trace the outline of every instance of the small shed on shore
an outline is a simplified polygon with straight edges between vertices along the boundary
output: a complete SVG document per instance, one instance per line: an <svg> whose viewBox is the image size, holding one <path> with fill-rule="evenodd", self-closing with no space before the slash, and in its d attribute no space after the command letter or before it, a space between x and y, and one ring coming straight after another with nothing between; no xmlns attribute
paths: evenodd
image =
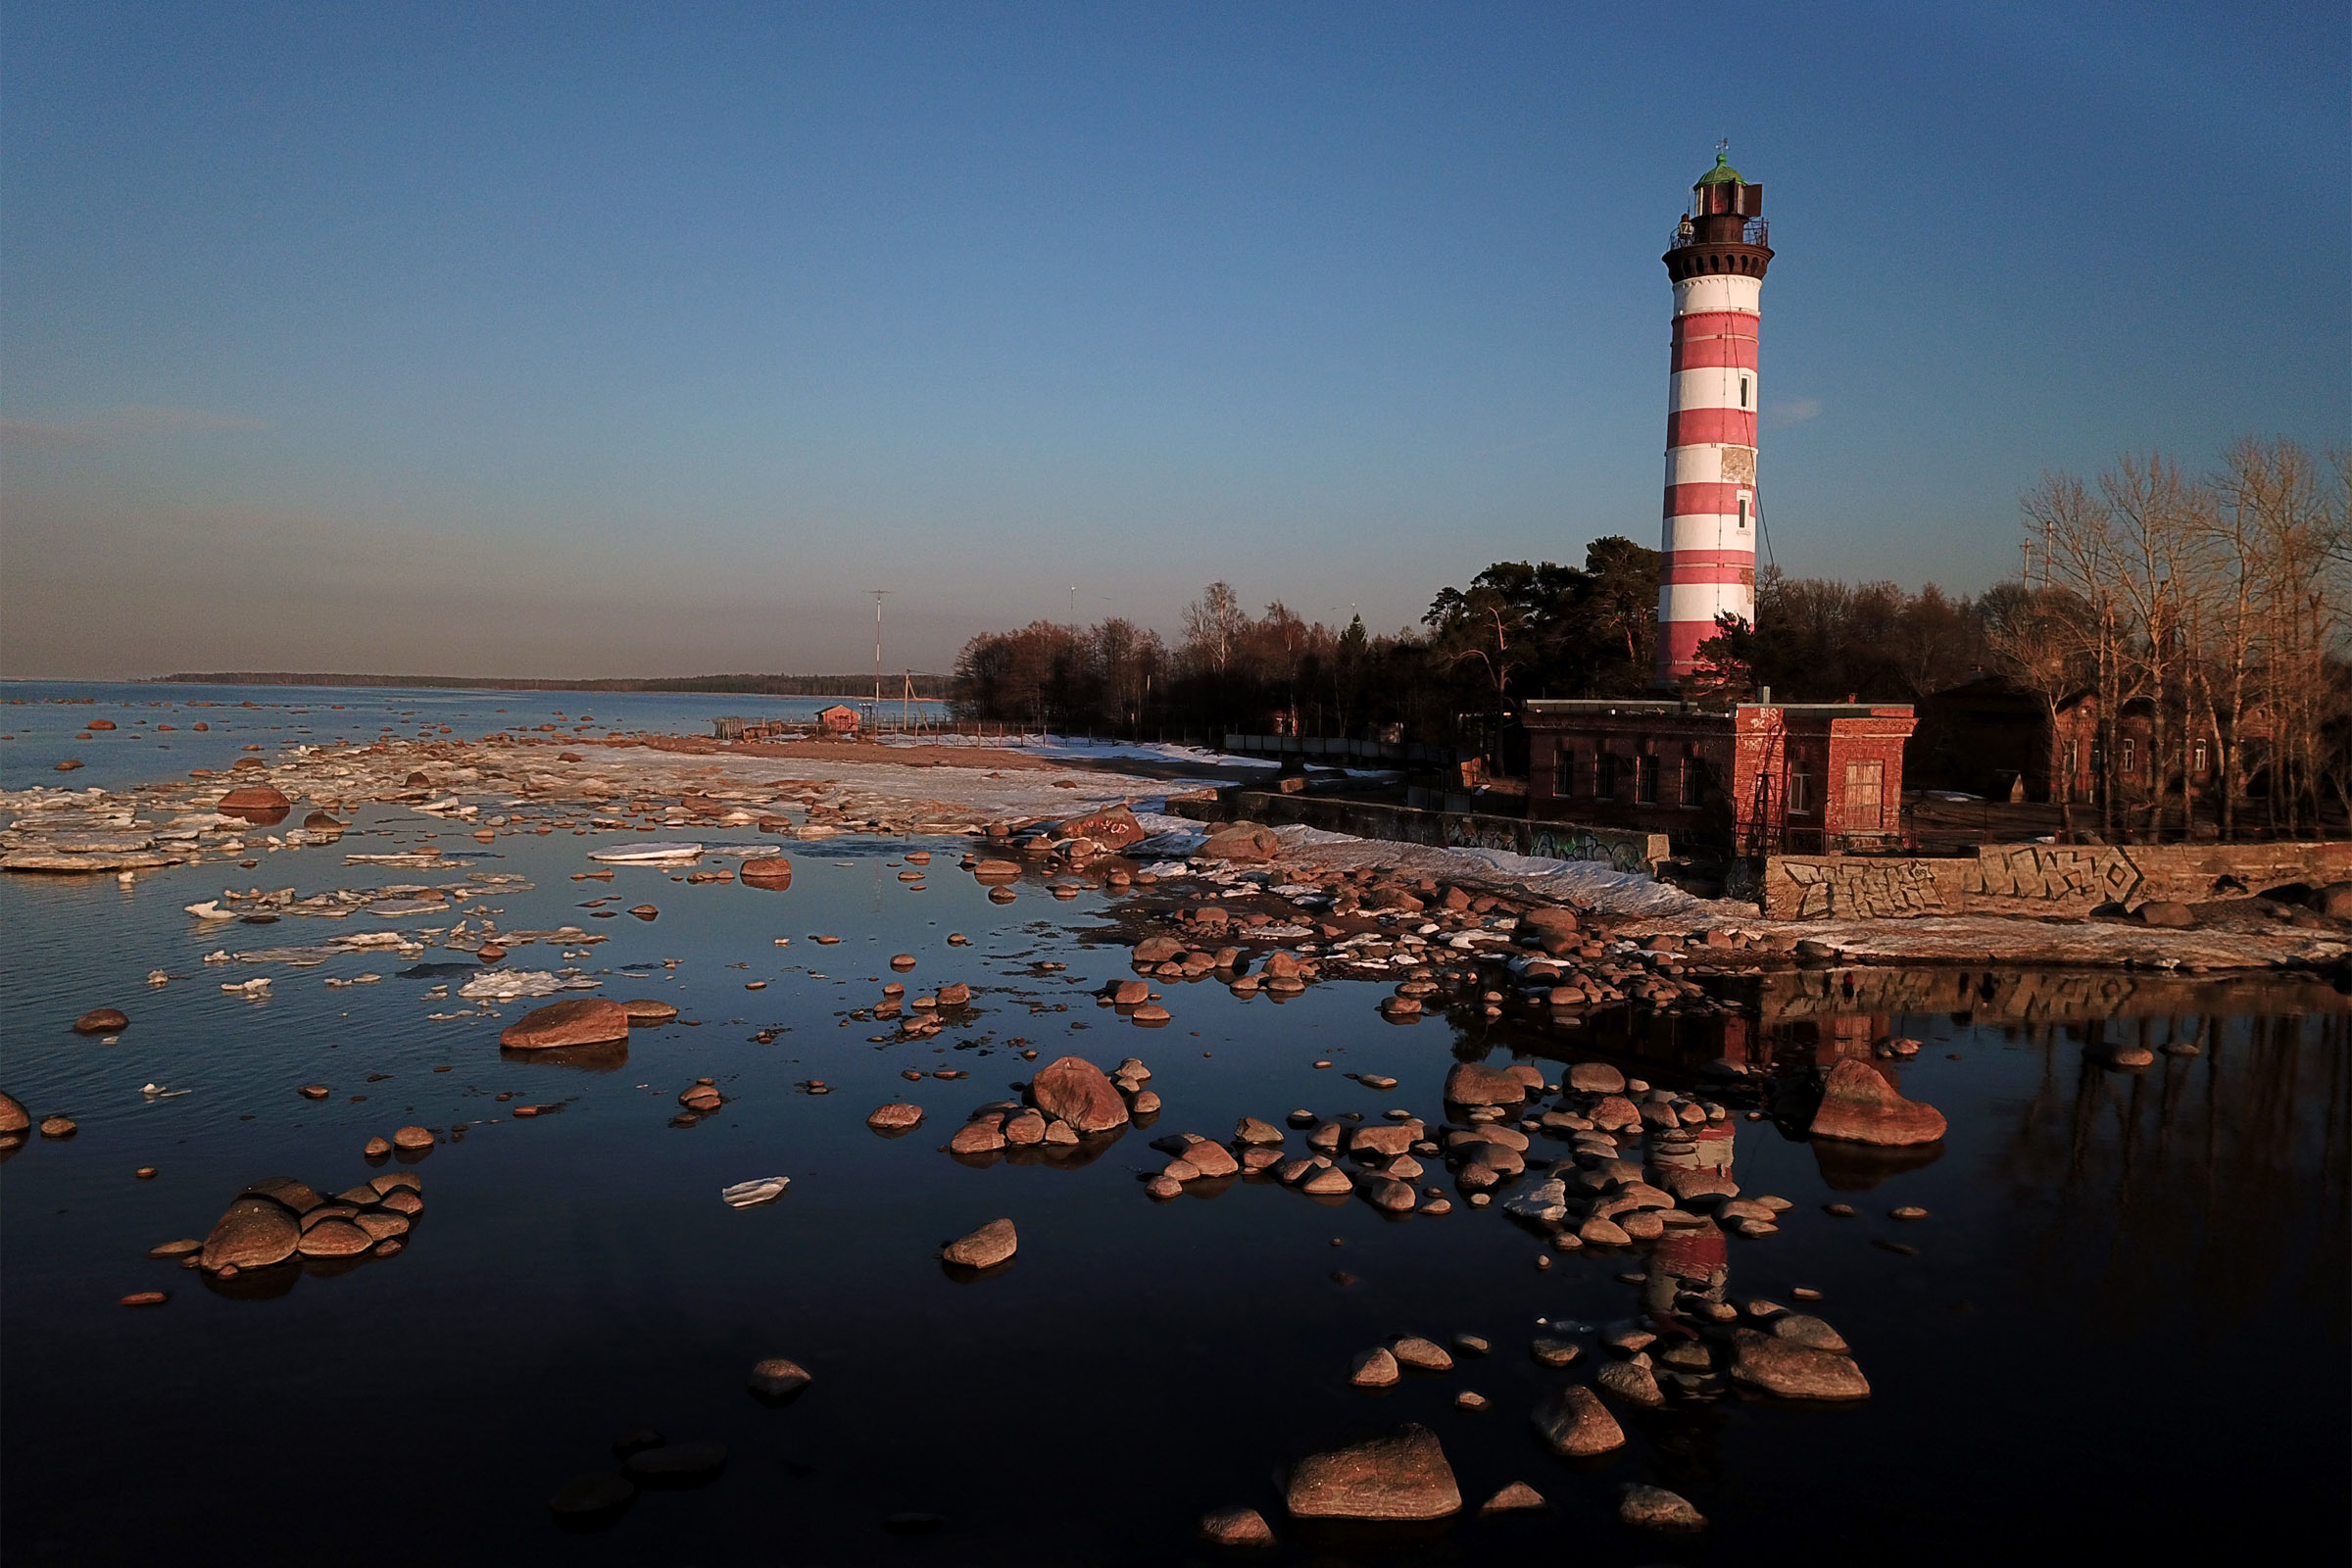
<svg viewBox="0 0 2352 1568"><path fill-rule="evenodd" d="M856 709L848 705L837 704L820 710L816 716L816 724L821 732L831 735L856 735L860 730L860 716Z"/></svg>

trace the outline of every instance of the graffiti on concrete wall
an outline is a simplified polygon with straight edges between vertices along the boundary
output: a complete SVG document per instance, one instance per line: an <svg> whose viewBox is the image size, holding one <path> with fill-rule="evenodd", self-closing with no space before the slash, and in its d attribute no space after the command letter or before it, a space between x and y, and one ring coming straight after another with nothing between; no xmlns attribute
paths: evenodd
<svg viewBox="0 0 2352 1568"><path fill-rule="evenodd" d="M2065 905L2082 913L2103 903L2128 904L2143 880L2140 868L2124 849L2112 846L2064 846L2030 844L1985 848L1964 868L1962 887L1967 896Z"/></svg>
<svg viewBox="0 0 2352 1568"><path fill-rule="evenodd" d="M1772 866L1791 885L1788 890L1770 889L1769 912L1779 918L1903 918L1950 912L1932 866L1916 860L1879 860L1841 858L1822 860L1775 859Z"/></svg>
<svg viewBox="0 0 2352 1568"><path fill-rule="evenodd" d="M1649 868L1646 857L1647 835L1604 835L1575 824L1533 824L1530 835L1530 855L1563 860L1606 863L1614 870L1646 874Z"/></svg>
<svg viewBox="0 0 2352 1568"><path fill-rule="evenodd" d="M1762 869L1757 861L1750 858L1743 857L1733 859L1727 866L1723 887L1723 898L1734 901L1761 903L1763 898Z"/></svg>
<svg viewBox="0 0 2352 1568"><path fill-rule="evenodd" d="M1523 824L1509 819L1457 813L1446 813L1444 822L1445 840L1448 848L1493 850L1510 853L1523 853Z"/></svg>

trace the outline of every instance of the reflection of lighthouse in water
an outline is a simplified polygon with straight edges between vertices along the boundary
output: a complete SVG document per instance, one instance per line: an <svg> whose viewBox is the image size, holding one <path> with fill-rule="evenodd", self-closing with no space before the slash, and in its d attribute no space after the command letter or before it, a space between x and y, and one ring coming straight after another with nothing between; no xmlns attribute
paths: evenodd
<svg viewBox="0 0 2352 1568"><path fill-rule="evenodd" d="M1670 1228L1653 1244L1646 1264L1642 1305L1654 1315L1677 1310L1679 1298L1686 1294L1721 1306L1728 1284L1728 1243L1725 1231L1713 1223L1698 1226ZM1730 1179L1735 1153L1734 1124L1729 1120L1658 1130L1652 1133L1647 1163L1671 1183L1680 1170Z"/></svg>

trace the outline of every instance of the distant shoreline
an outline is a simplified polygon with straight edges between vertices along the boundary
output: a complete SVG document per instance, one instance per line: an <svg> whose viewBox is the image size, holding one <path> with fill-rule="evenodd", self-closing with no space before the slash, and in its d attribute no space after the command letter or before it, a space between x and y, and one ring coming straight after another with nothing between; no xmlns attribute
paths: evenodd
<svg viewBox="0 0 2352 1568"><path fill-rule="evenodd" d="M699 693L872 701L870 678L852 675L782 675L731 674L681 677L556 679L264 671L178 672L136 683L513 691L642 692ZM946 702L946 676L918 674L912 676L915 701ZM883 701L904 702L905 674L895 692L886 677Z"/></svg>

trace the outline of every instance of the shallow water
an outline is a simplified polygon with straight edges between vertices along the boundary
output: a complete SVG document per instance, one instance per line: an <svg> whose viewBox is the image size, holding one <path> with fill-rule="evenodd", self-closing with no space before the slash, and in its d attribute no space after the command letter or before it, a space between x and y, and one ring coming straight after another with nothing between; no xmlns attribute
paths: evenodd
<svg viewBox="0 0 2352 1568"><path fill-rule="evenodd" d="M370 742L387 733L412 738L448 726L459 740L550 723L586 737L646 731L709 736L713 718L726 714L806 722L837 699L697 693L549 691L457 688L260 687L172 683L0 681L0 790L43 787L119 789L199 769L226 770L251 743L270 756L285 746ZM117 724L114 731L83 732L93 717ZM84 766L60 774L56 764L71 758ZM885 719L895 719L899 706L885 702Z"/></svg>
<svg viewBox="0 0 2352 1568"><path fill-rule="evenodd" d="M684 1010L604 1072L501 1058L493 1017L439 1022L409 958L372 952L299 970L203 963L210 951L300 944L411 919L197 926L180 906L218 894L227 866L180 867L139 879L0 881L2 1086L81 1131L19 1150L0 1173L2 1551L10 1562L1181 1563L1213 1558L1190 1534L1204 1508L1263 1508L1284 1544L1251 1561L1476 1561L1499 1548L1609 1562L1975 1561L2031 1549L2161 1558L2341 1544L2346 1528L2348 1075L2342 996L2287 982L2202 989L2094 976L1970 977L1939 971L1867 971L1853 999L1817 973L1757 986L1745 1020L1384 1024L1374 984L1327 981L1288 1004L1171 984L1169 1027L1135 1028L1089 994L1128 967L1105 894L991 905L938 839L925 892L899 882L901 843L851 838L795 846L791 890L687 885L652 867L573 883L603 836L503 836L487 848L405 811L377 811L339 845L270 855L238 885L318 890L449 879L341 861L431 832L536 886L486 900L504 929L578 924L610 938L581 960L612 998L663 997ZM1247 1180L1157 1205L1137 1185L1165 1132L1228 1136L1238 1116L1407 1107L1436 1121L1442 1074L1456 1055L1601 1054L1677 1087L1716 1055L1820 1059L1892 1029L1927 1042L1902 1083L1951 1118L1939 1155L1908 1169L1827 1160L1769 1121L1736 1121L1736 1179L1796 1203L1778 1237L1722 1244L1733 1298L1815 1287L1875 1388L1866 1404L1824 1410L1738 1398L1622 1414L1632 1445L1597 1466L1551 1459L1525 1420L1540 1393L1592 1369L1544 1370L1525 1352L1540 1318L1602 1324L1640 1309L1639 1254L1557 1255L1494 1211L1401 1219ZM205 1231L243 1183L284 1173L332 1192L368 1176L361 1144L403 1123L471 1126L418 1161L428 1211L403 1253L241 1299L143 1251ZM1401 1539L1311 1538L1282 1520L1268 1476L1287 1456L1408 1419L1440 1434L1470 1503L1525 1479L1555 1508ZM964 1113L1062 1053L1149 1061L1166 1113L1079 1161L965 1164L938 1151ZM558 1531L543 1499L638 1425L729 1446L727 1473L691 1493L647 1493L606 1532ZM970 1023L925 1043L872 1045L886 1027L838 1016L877 999L891 953L916 954L909 993L963 978L977 991ZM1347 1386L1348 1356L1396 1332L1489 1336L1495 1353L1375 1395ZM1712 1519L1704 1536L1667 1541L1620 1528L1610 1498L1626 1480L1675 1487ZM1002 1275L959 1283L932 1255L942 1241L1004 1214L1020 1225L1021 1252ZM2118 1074L2084 1059L2083 1036L2146 1022L2153 1040L2200 1038L2203 1053ZM817 1381L784 1409L745 1394L753 1360L799 1359ZM677 1093L706 1075L732 1099L701 1126L670 1127ZM932 1120L898 1140L867 1132L865 1111L906 1097ZM728 1210L722 1186L777 1173L794 1184L773 1205ZM114 1046L72 1034L74 1016L111 1003L134 1019ZM651 923L577 907L605 896L661 907ZM894 1535L881 1521L911 1510L940 1516L935 1534ZM276 978L260 1004L219 989L262 971ZM504 968L556 968L553 949L523 946ZM143 1288L172 1293L157 1310L114 1304ZM1341 1073L1396 1075L1383 1096ZM908 1084L902 1067L971 1072Z"/></svg>

